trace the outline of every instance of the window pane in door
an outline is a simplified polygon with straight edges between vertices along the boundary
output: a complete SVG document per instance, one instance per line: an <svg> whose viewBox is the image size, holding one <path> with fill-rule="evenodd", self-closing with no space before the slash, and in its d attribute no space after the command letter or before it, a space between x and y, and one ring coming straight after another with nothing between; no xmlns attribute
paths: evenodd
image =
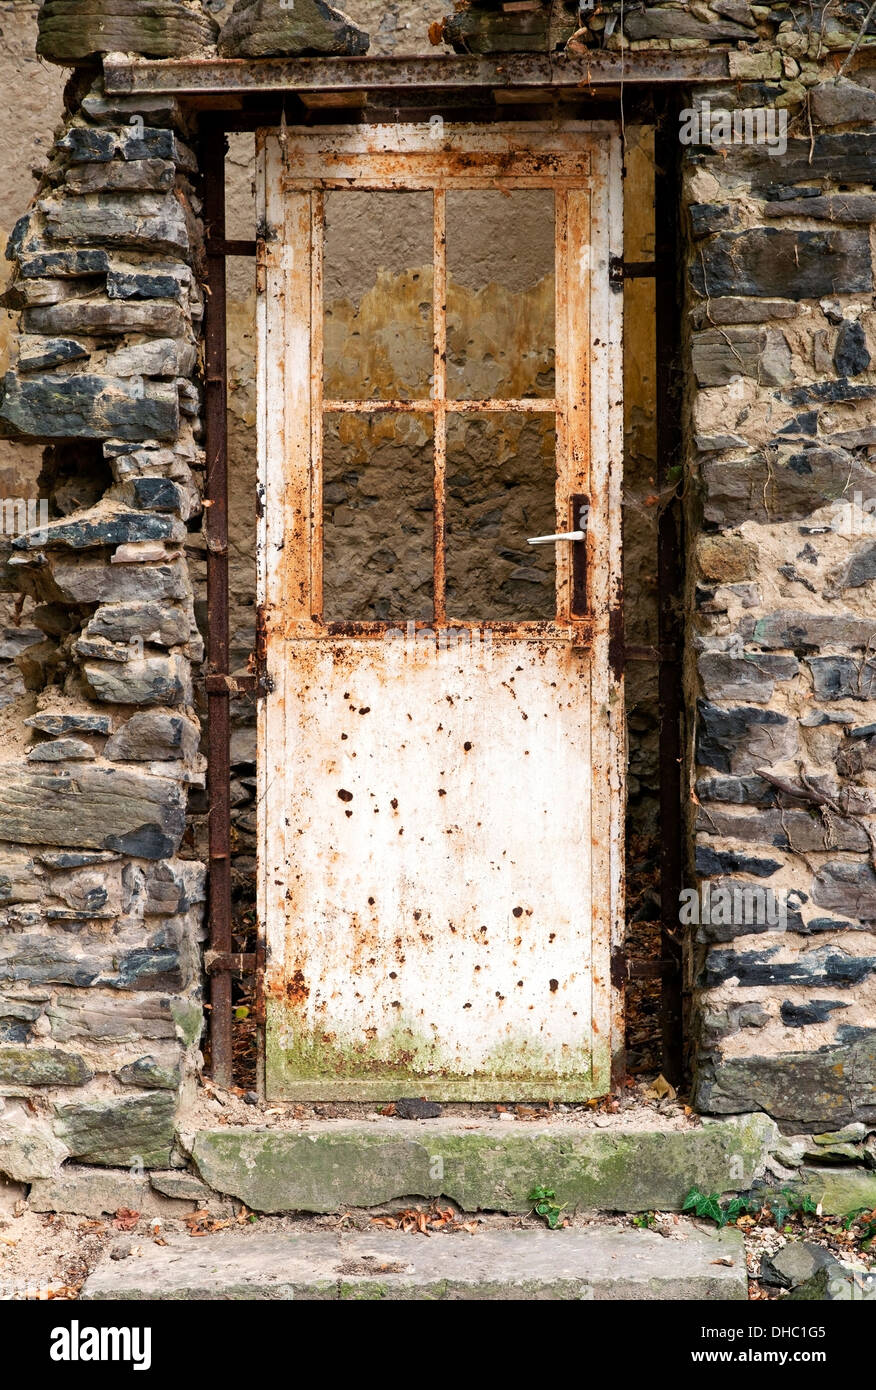
<svg viewBox="0 0 876 1390"><path fill-rule="evenodd" d="M324 392L326 399L424 399L429 396L433 365L432 291L433 281L433 199L430 192L341 190L326 192L323 280L324 310Z"/></svg>
<svg viewBox="0 0 876 1390"><path fill-rule="evenodd" d="M447 273L447 390L449 399L511 399L527 397L553 398L555 394L555 222L553 191L547 189L451 190L446 195Z"/></svg>
<svg viewBox="0 0 876 1390"><path fill-rule="evenodd" d="M432 618L433 570L433 425L431 415L379 412L373 414L339 413L325 415L323 459L323 501L324 523L323 580L325 622L427 619Z"/></svg>
<svg viewBox="0 0 876 1390"><path fill-rule="evenodd" d="M447 423L446 541L447 615L452 618L471 621L553 619L556 612L555 545L529 546L528 537L556 533L555 478L555 421L552 413L518 413L450 414Z"/></svg>

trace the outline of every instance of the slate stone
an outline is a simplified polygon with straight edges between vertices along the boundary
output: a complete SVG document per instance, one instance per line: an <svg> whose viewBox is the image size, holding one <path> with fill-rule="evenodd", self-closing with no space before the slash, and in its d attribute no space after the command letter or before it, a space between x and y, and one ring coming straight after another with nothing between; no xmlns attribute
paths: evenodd
<svg viewBox="0 0 876 1390"><path fill-rule="evenodd" d="M804 1004L800 1004L785 1000L780 1007L780 1016L783 1023L788 1027L801 1027L830 1021L831 1015L833 1011L850 1007L847 1002L832 1000L811 1000Z"/></svg>
<svg viewBox="0 0 876 1390"><path fill-rule="evenodd" d="M109 716L87 713L53 713L45 712L26 718L23 722L25 726L57 738L71 734L86 733L107 735L112 732L112 721Z"/></svg>
<svg viewBox="0 0 876 1390"><path fill-rule="evenodd" d="M835 293L841 287L843 293L865 292L873 288L873 275L868 235L864 230L791 231L769 227L721 234L703 247L701 254L691 265L691 284L703 296L738 294L760 297L782 296L794 299L818 298Z"/></svg>
<svg viewBox="0 0 876 1390"><path fill-rule="evenodd" d="M50 573L46 573L45 586L52 598L58 601L78 604L185 599L189 594L186 571L180 562L170 562L142 564L114 564L84 557L68 558L64 554L52 559ZM36 587L42 582L37 578Z"/></svg>
<svg viewBox="0 0 876 1390"><path fill-rule="evenodd" d="M809 95L813 120L821 125L832 126L846 124L871 125L876 118L876 91L847 79L829 80L810 88Z"/></svg>
<svg viewBox="0 0 876 1390"><path fill-rule="evenodd" d="M194 371L196 367L196 351L193 343L172 338L160 338L126 345L107 355L103 368L107 373L121 377L141 376L148 377L176 377L181 373Z"/></svg>
<svg viewBox="0 0 876 1390"><path fill-rule="evenodd" d="M65 250L45 250L38 253L24 255L18 259L19 272L22 277L36 279L60 277L82 278L105 274L110 268L109 256L104 249L75 249Z"/></svg>
<svg viewBox="0 0 876 1390"><path fill-rule="evenodd" d="M65 376L49 375L21 378L11 371L0 385L0 433L40 440L118 437L126 440L175 439L179 431L179 405L177 392L172 385L149 381L135 386L123 379L84 374Z"/></svg>
<svg viewBox="0 0 876 1390"><path fill-rule="evenodd" d="M876 220L876 194L861 194L838 193L821 196L793 198L783 202L767 203L763 211L768 218L805 217L836 223L869 224ZM784 190L791 193L799 190Z"/></svg>
<svg viewBox="0 0 876 1390"><path fill-rule="evenodd" d="M688 207L692 235L698 239L714 232L731 229L739 223L739 210L735 205L727 203L721 204L694 203Z"/></svg>
<svg viewBox="0 0 876 1390"><path fill-rule="evenodd" d="M819 413L815 411L808 411L796 416L777 431L779 435L789 435L807 437L816 437L818 429Z"/></svg>
<svg viewBox="0 0 876 1390"><path fill-rule="evenodd" d="M821 613L802 610L775 610L760 618L742 618L740 630L745 639L765 648L820 648L832 645L867 648L873 640L873 623L850 613Z"/></svg>
<svg viewBox="0 0 876 1390"><path fill-rule="evenodd" d="M762 455L737 460L705 461L702 467L705 521L724 527L739 525L746 521L777 522L803 519L826 504L860 492L864 501L876 495L876 475L852 454L843 449L817 446L781 455L768 464Z"/></svg>
<svg viewBox="0 0 876 1390"><path fill-rule="evenodd" d="M876 874L868 863L838 860L827 862L820 866L815 876L812 897L815 904L828 910L842 913L850 918L868 922L876 921Z"/></svg>
<svg viewBox="0 0 876 1390"><path fill-rule="evenodd" d="M144 642L168 647L185 644L190 634L191 620L186 610L176 605L154 602L133 602L101 606L95 613L86 628L88 637L101 637L111 642L128 643L133 638L141 638Z"/></svg>
<svg viewBox="0 0 876 1390"><path fill-rule="evenodd" d="M189 57L214 42L219 27L208 13L181 0L88 0L85 6L81 0L44 0L39 12L38 54L50 62L70 66L81 63L95 54L111 52L129 52L155 58Z"/></svg>
<svg viewBox="0 0 876 1390"><path fill-rule="evenodd" d="M182 162L176 136L173 130L167 127L145 126L139 135L127 120L120 129L102 129L87 125L72 125L56 143L56 148L67 154L69 164L74 167L83 162L109 163L118 155L125 162L141 162L145 160L156 160L166 163ZM137 105L137 114L145 117L146 113Z"/></svg>
<svg viewBox="0 0 876 1390"><path fill-rule="evenodd" d="M320 0L295 0L295 7L283 4L281 0L235 0L234 8L220 35L219 53L233 57L304 56L325 54L338 55L360 55L368 51L369 35L357 27L347 15Z"/></svg>
<svg viewBox="0 0 876 1390"><path fill-rule="evenodd" d="M131 480L125 489L125 494L130 496L131 506L151 511L181 514L188 511L188 497L182 488L173 480L161 477L138 477Z"/></svg>
<svg viewBox="0 0 876 1390"><path fill-rule="evenodd" d="M739 39L751 41L751 34L748 27L733 22L700 19L683 11L664 10L655 7L627 13L624 18L624 32L630 40L693 38L701 39L708 43L732 42Z"/></svg>
<svg viewBox="0 0 876 1390"><path fill-rule="evenodd" d="M876 1029L869 1039L843 1046L829 1046L814 1052L778 1053L768 1056L716 1060L700 1058L696 1073L693 1104L703 1114L749 1113L753 1106L764 1111L782 1124L794 1126L793 1132L818 1132L828 1127L837 1127L856 1118L876 1123Z"/></svg>
<svg viewBox="0 0 876 1390"><path fill-rule="evenodd" d="M64 193L42 200L40 206L45 215L45 235L49 242L69 242L138 249L155 254L186 253L191 246L183 207L171 191L164 194L145 193L141 194L109 193L97 196Z"/></svg>
<svg viewBox="0 0 876 1390"><path fill-rule="evenodd" d="M55 1106L55 1132L63 1141L74 1158L103 1167L140 1165L145 1168L168 1168L174 1135L175 1098L162 1090L134 1097L114 1097L87 1103Z"/></svg>
<svg viewBox="0 0 876 1390"><path fill-rule="evenodd" d="M703 701L698 701L697 759L700 764L725 774L745 774L757 771L759 767L769 766L793 754L798 746L798 734L795 722L776 711L745 706L723 709Z"/></svg>
<svg viewBox="0 0 876 1390"><path fill-rule="evenodd" d="M814 403L839 404L847 404L870 400L876 397L876 387L849 382L845 377L835 381L824 381L788 390L778 393L780 399L796 406Z"/></svg>
<svg viewBox="0 0 876 1390"><path fill-rule="evenodd" d="M774 1287L785 1288L795 1288L811 1279L816 1272L833 1262L834 1258L828 1250L816 1244L792 1240L771 1255L762 1255L761 1260L761 1280Z"/></svg>
<svg viewBox="0 0 876 1390"><path fill-rule="evenodd" d="M117 988L137 991L148 990L178 991L184 989L189 982L183 967L178 949L170 948L165 949L144 947L129 951L119 958Z"/></svg>
<svg viewBox="0 0 876 1390"><path fill-rule="evenodd" d="M21 339L16 367L17 371L35 371L48 369L74 361L86 359L90 356L89 350L75 339L65 338L40 337Z"/></svg>
<svg viewBox="0 0 876 1390"><path fill-rule="evenodd" d="M769 299L730 295L709 299L708 303L695 303L691 308L691 318L695 328L708 328L715 325L761 323L771 320L782 320L795 317L799 312L799 305L790 299Z"/></svg>
<svg viewBox="0 0 876 1390"><path fill-rule="evenodd" d="M709 952L698 982L701 988L713 988L733 978L742 986L801 986L848 989L864 980L876 970L876 957L855 957L843 954L833 947L825 946L809 952L793 961L776 961L779 948L748 952L714 949Z"/></svg>
<svg viewBox="0 0 876 1390"><path fill-rule="evenodd" d="M111 509L103 503L96 508L50 522L39 530L16 537L12 544L14 549L31 550L60 547L78 550L148 541L181 541L187 536L183 526L163 513L151 513L134 510Z"/></svg>
<svg viewBox="0 0 876 1390"><path fill-rule="evenodd" d="M837 373L843 377L854 377L866 371L871 361L871 356L868 350L865 331L859 322L844 322L839 329L833 359ZM876 198L874 198L874 220L876 220Z"/></svg>
<svg viewBox="0 0 876 1390"><path fill-rule="evenodd" d="M63 191L76 195L84 195L117 192L167 192L173 188L176 180L176 167L168 161L157 159L144 159L125 163L119 161L103 164L96 163L71 165L67 170Z"/></svg>
<svg viewBox="0 0 876 1390"><path fill-rule="evenodd" d="M764 154L763 148L755 145L732 145L719 156L722 175L732 181L738 176L750 181L753 189L758 190L775 183L779 170L786 186L794 184L810 185L813 180L835 180L837 169L842 169L843 182L849 184L871 184L876 163L876 135L869 131L864 132L815 134L814 139L789 139L780 163ZM778 293L787 295L788 291L783 288ZM849 292L844 284L842 292Z"/></svg>
<svg viewBox="0 0 876 1390"><path fill-rule="evenodd" d="M764 844L785 850L795 849L804 853L821 851L831 848L863 853L869 846L869 840L863 827L857 820L832 816L829 831L817 810L784 809L752 810L742 814L730 812L714 806L698 812L696 823L697 829L704 834L717 834L738 840Z"/></svg>
<svg viewBox="0 0 876 1390"><path fill-rule="evenodd" d="M818 917L803 923L794 929L801 935L816 935L853 930L861 930L861 924L836 918Z"/></svg>
<svg viewBox="0 0 876 1390"><path fill-rule="evenodd" d="M192 721L180 715L171 715L148 711L133 715L109 741L105 749L105 756L112 761L143 761L190 760L197 752L200 740L200 731Z"/></svg>
<svg viewBox="0 0 876 1390"><path fill-rule="evenodd" d="M772 697L775 681L790 680L800 669L795 658L763 655L748 652L738 656L730 653L704 652L698 657L698 670L708 700L746 699L758 704L767 704Z"/></svg>
<svg viewBox="0 0 876 1390"><path fill-rule="evenodd" d="M106 282L106 291L109 299L128 300L172 299L182 300L187 293L187 287L191 277L186 267L164 269L151 265L138 268L123 269L117 266L109 270Z"/></svg>
<svg viewBox="0 0 876 1390"><path fill-rule="evenodd" d="M17 844L116 850L147 859L163 858L176 853L185 827L185 791L176 781L127 768L77 767L75 778L64 772L39 773L28 766L13 762L0 765L0 818L4 839Z"/></svg>
<svg viewBox="0 0 876 1390"><path fill-rule="evenodd" d="M773 859L751 856L741 851L731 850L717 850L698 841L695 851L695 867L697 875L701 878L708 878L727 874L744 873L756 878L765 878L770 877L782 868L782 862Z"/></svg>
<svg viewBox="0 0 876 1390"><path fill-rule="evenodd" d="M402 1098L394 1102L394 1111L396 1118L411 1120L433 1119L441 1116L443 1108L440 1104L420 1098Z"/></svg>
<svg viewBox="0 0 876 1390"><path fill-rule="evenodd" d="M79 739L63 738L40 743L29 750L26 757L30 762L93 761L97 755L91 745Z"/></svg>
<svg viewBox="0 0 876 1390"><path fill-rule="evenodd" d="M756 776L738 777L726 776L698 778L696 785L696 794L699 801L712 801L740 805L752 805L769 806L775 804L776 796L775 789L762 779Z"/></svg>
<svg viewBox="0 0 876 1390"><path fill-rule="evenodd" d="M870 659L864 661L842 656L808 657L807 663L811 671L816 699L824 700L852 699L859 700L868 700L876 697L876 660Z"/></svg>
<svg viewBox="0 0 876 1390"><path fill-rule="evenodd" d="M191 703L191 684L189 664L184 658L177 656L151 656L128 661L125 665L88 661L83 664L82 672L96 699L109 703L146 705Z"/></svg>
<svg viewBox="0 0 876 1390"><path fill-rule="evenodd" d="M143 301L96 298L80 299L72 298L56 304L26 309L22 318L27 332L50 334L72 332L99 336L135 333L149 334L164 338L182 338L186 331L186 321L177 301L147 300Z"/></svg>
<svg viewBox="0 0 876 1390"><path fill-rule="evenodd" d="M499 53L547 52L553 39L559 44L569 39L576 28L570 17L557 10L558 30L552 35L551 16L546 6L540 6L524 11L508 11L497 6L476 5L456 8L453 14L445 15L440 24L440 38L458 53L494 54Z"/></svg>
<svg viewBox="0 0 876 1390"><path fill-rule="evenodd" d="M176 1091L180 1083L180 1073L178 1068L170 1069L163 1067L152 1056L143 1056L132 1063L124 1066L116 1073L118 1080L124 1085L134 1086L148 1090L161 1090Z"/></svg>
<svg viewBox="0 0 876 1390"><path fill-rule="evenodd" d="M738 329L708 330L694 335L691 350L691 362L698 385L702 387L724 386L742 375L767 385L783 385L792 379L790 348L779 330L768 331L756 328Z"/></svg>
<svg viewBox="0 0 876 1390"><path fill-rule="evenodd" d="M93 1073L81 1056L58 1049L0 1046L0 1085L49 1087L75 1087L85 1084L92 1079Z"/></svg>

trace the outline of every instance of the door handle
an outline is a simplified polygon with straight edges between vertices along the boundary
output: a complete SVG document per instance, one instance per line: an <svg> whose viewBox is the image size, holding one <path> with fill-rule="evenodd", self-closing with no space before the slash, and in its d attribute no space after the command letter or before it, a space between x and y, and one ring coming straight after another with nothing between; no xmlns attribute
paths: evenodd
<svg viewBox="0 0 876 1390"><path fill-rule="evenodd" d="M586 539L586 532L582 531L570 531L570 532L547 535L528 538L528 543L532 545L551 543L561 541L570 541L574 542L581 541Z"/></svg>

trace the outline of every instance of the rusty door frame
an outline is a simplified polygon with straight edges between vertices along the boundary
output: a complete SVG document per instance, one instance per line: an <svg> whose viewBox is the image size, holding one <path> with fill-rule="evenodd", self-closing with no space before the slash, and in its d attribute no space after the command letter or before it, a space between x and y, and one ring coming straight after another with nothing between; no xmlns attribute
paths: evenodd
<svg viewBox="0 0 876 1390"><path fill-rule="evenodd" d="M623 942L623 820L624 752L621 581L621 499L623 452L622 359L622 296L609 268L622 254L622 175L619 125L604 121L442 127L440 142L428 124L258 130L258 460L259 474L258 599L264 622L268 694L260 704L258 740L258 915L263 946L270 921L284 921L287 826L269 807L288 804L284 782L287 724L281 643L288 638L380 634L389 624L324 625L321 618L321 423L325 409L425 410L443 425L448 410L517 408L555 411L558 431L558 498L584 492L592 498L587 546L588 610L586 617L571 617L572 574L569 556L557 556L559 616L555 623L492 624L508 635L571 643L591 649L591 761L593 784L607 794L591 799L592 882L608 888L593 898L593 1021L596 1091L610 1090L612 1062L623 1055L623 993L611 979L610 960ZM443 397L444 319L440 310L434 318L435 387L428 402L336 402L322 397L321 303L323 192L326 188L427 189L435 196L435 305L443 310L445 279L443 216L444 190L448 187L551 187L557 195L557 359L570 365L570 383L560 380L553 401L450 403ZM450 625L443 611L443 448L436 446L435 569L436 621ZM569 310L568 288L577 274L586 284L589 313L580 318Z"/></svg>

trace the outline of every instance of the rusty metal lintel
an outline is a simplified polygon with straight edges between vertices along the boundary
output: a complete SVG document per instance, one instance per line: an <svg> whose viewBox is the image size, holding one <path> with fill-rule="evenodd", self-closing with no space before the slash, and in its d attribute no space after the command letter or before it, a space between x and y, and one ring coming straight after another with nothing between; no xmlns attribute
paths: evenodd
<svg viewBox="0 0 876 1390"><path fill-rule="evenodd" d="M195 97L216 96L229 97L285 91L298 93L394 90L407 94L419 89L490 88L505 91L533 89L592 89L617 85L690 84L730 82L729 48L713 46L706 50L679 52L649 50L619 53L596 48L582 57L563 54L460 55L419 58L403 57L342 57L231 59L222 58L145 60L111 54L104 59L104 83L107 94L162 93Z"/></svg>

